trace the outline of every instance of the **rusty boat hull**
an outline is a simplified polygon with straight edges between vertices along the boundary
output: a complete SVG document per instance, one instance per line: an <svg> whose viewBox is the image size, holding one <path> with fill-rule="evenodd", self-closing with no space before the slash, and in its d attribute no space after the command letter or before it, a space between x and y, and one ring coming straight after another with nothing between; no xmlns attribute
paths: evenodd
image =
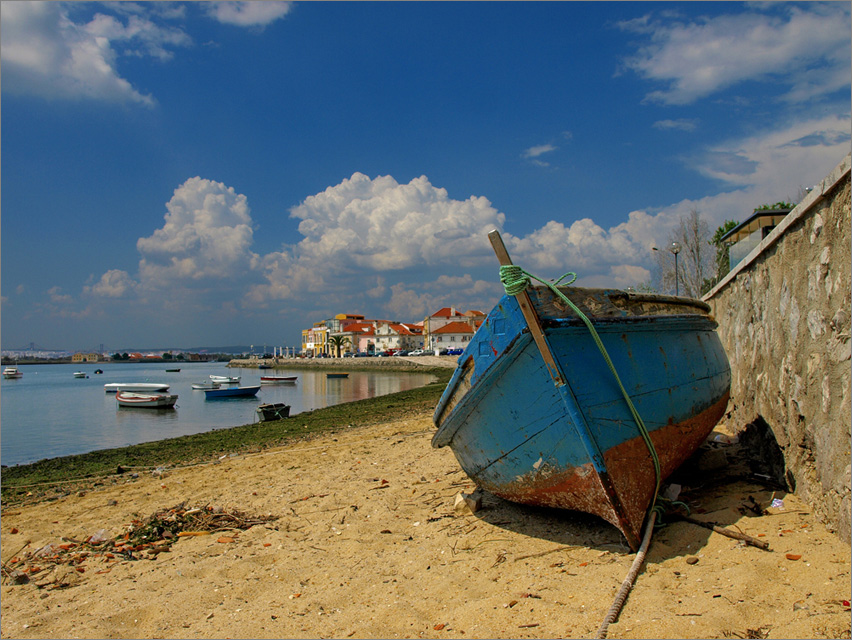
<svg viewBox="0 0 852 640"><path fill-rule="evenodd" d="M639 547L643 522L654 493L656 478L652 457L614 377L585 324L546 287L530 287L529 296L565 384L555 384L531 336L516 298L505 295L484 321L468 345L436 409L433 447L450 446L464 471L480 487L509 501L580 511L596 515L618 527L633 550ZM559 287L593 322L625 389L644 422L657 453L663 480L685 461L704 440L726 410L730 386L730 366L706 304L689 298L629 293L616 290Z"/></svg>

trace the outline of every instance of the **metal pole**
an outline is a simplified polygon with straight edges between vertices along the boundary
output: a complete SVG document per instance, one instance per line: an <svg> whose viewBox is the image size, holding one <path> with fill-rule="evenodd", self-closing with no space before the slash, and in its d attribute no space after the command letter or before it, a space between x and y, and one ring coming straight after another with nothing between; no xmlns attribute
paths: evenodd
<svg viewBox="0 0 852 640"><path fill-rule="evenodd" d="M679 283L678 262L678 253L675 253L675 259L676 291L676 296L680 295L679 294Z"/></svg>

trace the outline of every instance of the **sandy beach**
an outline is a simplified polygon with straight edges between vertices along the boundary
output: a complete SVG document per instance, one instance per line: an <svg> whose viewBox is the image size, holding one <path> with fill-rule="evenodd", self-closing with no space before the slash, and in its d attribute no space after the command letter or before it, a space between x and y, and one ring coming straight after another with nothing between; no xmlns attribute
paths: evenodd
<svg viewBox="0 0 852 640"><path fill-rule="evenodd" d="M475 490L448 449L431 449L431 415L347 430L260 453L223 458L216 464L117 476L100 486L49 502L2 509L2 548L4 568L31 571L20 585L5 577L2 589L2 637L17 638L525 638L594 637L634 559L617 529L591 516L515 505L485 494L479 511L454 510L455 496ZM740 479L706 482L684 483L681 495L697 518L712 521L770 543L766 551L685 522L671 522L655 533L645 564L618 620L608 628L609 638L849 638L850 547L814 519L806 505L791 495ZM105 545L78 545L92 536L114 540L150 516L180 506L174 513L235 514L259 524L155 541L131 555L105 552ZM761 516L747 505L770 507L774 498L784 503ZM54 560L31 555L51 543Z"/></svg>

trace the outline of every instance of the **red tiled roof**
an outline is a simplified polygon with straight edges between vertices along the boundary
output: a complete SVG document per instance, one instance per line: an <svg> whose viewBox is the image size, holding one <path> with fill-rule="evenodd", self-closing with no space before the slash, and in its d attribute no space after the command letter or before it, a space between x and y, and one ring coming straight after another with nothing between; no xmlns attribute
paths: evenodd
<svg viewBox="0 0 852 640"><path fill-rule="evenodd" d="M474 329L468 323L462 322L451 322L433 331L432 333L449 333L454 334L467 333L474 334Z"/></svg>
<svg viewBox="0 0 852 640"><path fill-rule="evenodd" d="M422 328L415 325L397 324L390 324L391 329L402 335L416 335L422 334Z"/></svg>
<svg viewBox="0 0 852 640"><path fill-rule="evenodd" d="M454 308L450 307L445 307L434 313L431 317L452 317L455 315L461 315L456 312Z"/></svg>

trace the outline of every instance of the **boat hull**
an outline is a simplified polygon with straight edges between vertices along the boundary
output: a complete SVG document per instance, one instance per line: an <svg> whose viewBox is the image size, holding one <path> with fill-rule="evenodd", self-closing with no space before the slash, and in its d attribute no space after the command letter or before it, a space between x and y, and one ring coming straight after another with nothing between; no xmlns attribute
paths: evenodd
<svg viewBox="0 0 852 640"><path fill-rule="evenodd" d="M505 296L484 322L465 351L434 415L437 430L432 446L450 446L463 469L480 487L506 499L527 504L576 510L597 515L619 528L633 549L639 547L641 527L657 483L652 458L616 382L587 328L571 313L560 309L546 290L531 294L549 346L567 384L556 385L528 331L516 299ZM630 296L621 292L570 288L590 316L623 384L645 424L660 461L662 479L668 476L694 452L725 412L730 384L730 368L713 322L702 307L661 296ZM621 307L611 304L612 297L621 296Z"/></svg>
<svg viewBox="0 0 852 640"><path fill-rule="evenodd" d="M257 412L261 422L279 420L289 418L290 406L284 403L275 403L271 404L263 404L257 407Z"/></svg>
<svg viewBox="0 0 852 640"><path fill-rule="evenodd" d="M297 380L297 376L261 376L260 378L261 384L294 384Z"/></svg>
<svg viewBox="0 0 852 640"><path fill-rule="evenodd" d="M237 397L250 397L256 395L260 388L260 384L254 386L236 387L213 389L205 390L206 399L230 398Z"/></svg>
<svg viewBox="0 0 852 640"><path fill-rule="evenodd" d="M178 396L173 394L153 393L143 393L119 390L116 395L117 404L121 407L153 408L157 409L172 408L175 406Z"/></svg>

